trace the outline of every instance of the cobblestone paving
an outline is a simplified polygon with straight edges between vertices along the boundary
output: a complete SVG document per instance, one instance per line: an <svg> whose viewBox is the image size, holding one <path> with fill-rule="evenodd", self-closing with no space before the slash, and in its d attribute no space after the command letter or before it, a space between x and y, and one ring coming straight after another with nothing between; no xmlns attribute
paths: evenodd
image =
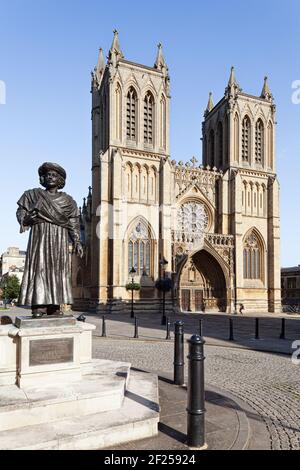
<svg viewBox="0 0 300 470"><path fill-rule="evenodd" d="M205 367L206 382L229 391L252 407L254 411L264 420L270 435L270 445L272 449L300 449L300 365L294 365L289 356L282 356L260 352L210 346L206 346L205 352L206 358ZM128 340L114 340L94 338L94 356L115 360L125 360L132 363L133 367L170 375L173 370L173 342L147 342Z"/></svg>

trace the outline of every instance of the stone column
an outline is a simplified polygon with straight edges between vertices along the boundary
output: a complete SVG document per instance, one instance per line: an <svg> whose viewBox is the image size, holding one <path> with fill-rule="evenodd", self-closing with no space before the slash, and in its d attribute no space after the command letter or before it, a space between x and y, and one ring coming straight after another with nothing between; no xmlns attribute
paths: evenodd
<svg viewBox="0 0 300 470"><path fill-rule="evenodd" d="M121 285L122 273L124 270L124 263L126 263L122 249L122 242L125 228L122 223L122 200L121 181L123 177L122 170L122 157L119 150L115 150L112 159L112 237L112 259L109 260L112 267L112 291L114 299L122 297L122 290Z"/></svg>
<svg viewBox="0 0 300 470"><path fill-rule="evenodd" d="M280 235L279 212L279 185L277 179L270 177L268 187L268 261L268 277L269 283L268 294L269 312L281 312L281 281L280 258Z"/></svg>

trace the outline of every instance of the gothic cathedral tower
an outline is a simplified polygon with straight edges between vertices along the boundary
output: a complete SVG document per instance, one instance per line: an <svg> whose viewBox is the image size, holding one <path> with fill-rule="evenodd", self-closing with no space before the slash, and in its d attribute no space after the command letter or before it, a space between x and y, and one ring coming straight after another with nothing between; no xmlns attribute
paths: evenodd
<svg viewBox="0 0 300 470"><path fill-rule="evenodd" d="M126 299L128 295L125 289L129 274L129 267L135 266L139 280L143 274L143 283L153 290L158 273L160 216L158 208L160 203L159 174L163 174L161 161L169 157L169 80L168 69L159 43L155 66L149 67L125 60L119 43L118 32L114 31L113 42L108 54L108 60L105 64L101 48L98 63L92 75L92 202L91 255L91 276L88 297L98 305L106 305L120 299ZM124 242L132 235L132 247Z"/></svg>
<svg viewBox="0 0 300 470"><path fill-rule="evenodd" d="M281 307L280 278L279 192L279 185L276 177L275 158L275 107L266 77L260 97L243 93L236 80L233 66L229 81L223 97L214 107L211 92L205 113L203 125L203 163L222 171L224 176L219 181L219 204L218 227L219 233L234 235L235 257L235 296L236 308L242 303L247 310L278 312Z"/></svg>

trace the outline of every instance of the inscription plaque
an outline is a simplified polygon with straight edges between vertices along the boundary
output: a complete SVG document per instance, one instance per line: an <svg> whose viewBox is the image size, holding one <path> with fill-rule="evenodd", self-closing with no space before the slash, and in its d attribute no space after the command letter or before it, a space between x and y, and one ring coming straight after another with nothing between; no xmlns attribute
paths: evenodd
<svg viewBox="0 0 300 470"><path fill-rule="evenodd" d="M73 361L73 338L62 338L60 339L34 340L30 340L29 351L29 365L32 366L65 363Z"/></svg>

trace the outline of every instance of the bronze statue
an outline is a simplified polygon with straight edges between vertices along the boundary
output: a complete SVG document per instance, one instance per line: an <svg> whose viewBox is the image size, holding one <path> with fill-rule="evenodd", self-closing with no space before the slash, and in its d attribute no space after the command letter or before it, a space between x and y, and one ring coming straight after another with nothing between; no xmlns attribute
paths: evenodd
<svg viewBox="0 0 300 470"><path fill-rule="evenodd" d="M73 304L71 281L71 263L69 246L71 241L76 254L82 258L83 250L80 240L79 213L76 202L67 194L58 190L65 186L66 174L65 170L57 164L46 162L39 169L40 183L45 189L37 188L25 191L18 203L17 218L20 224L20 233L30 229L24 273L19 300L19 304L31 306L33 317L40 317L44 315L52 315L63 314L60 310L60 304Z"/></svg>

